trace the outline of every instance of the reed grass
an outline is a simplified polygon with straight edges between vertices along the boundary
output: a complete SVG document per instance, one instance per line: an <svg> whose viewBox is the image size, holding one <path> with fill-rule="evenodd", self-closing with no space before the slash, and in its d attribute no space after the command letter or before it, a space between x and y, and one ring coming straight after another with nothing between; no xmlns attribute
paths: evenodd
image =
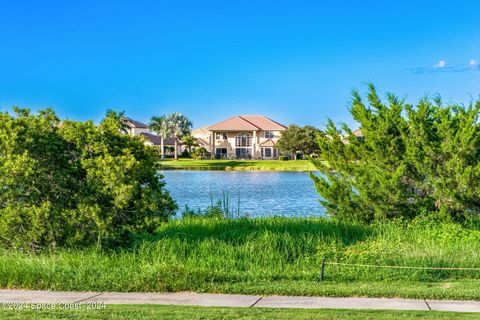
<svg viewBox="0 0 480 320"><path fill-rule="evenodd" d="M4 251L0 255L0 286L4 288L111 291L182 291L343 296L373 296L423 298L480 299L480 271L412 270L337 266L327 265L324 282L319 281L321 259L350 263L405 266L480 268L480 227L466 227L453 223L416 222L405 224L392 222L367 226L341 223L325 218L288 218L278 217L249 219L245 218L234 219L194 217L175 220L164 225L153 235L136 235L131 248L99 252L92 249L36 253Z"/></svg>

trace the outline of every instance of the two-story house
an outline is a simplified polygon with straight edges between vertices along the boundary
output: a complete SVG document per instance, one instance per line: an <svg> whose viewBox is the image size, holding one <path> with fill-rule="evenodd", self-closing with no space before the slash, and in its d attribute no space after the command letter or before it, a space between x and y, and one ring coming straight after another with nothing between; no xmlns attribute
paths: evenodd
<svg viewBox="0 0 480 320"><path fill-rule="evenodd" d="M192 131L192 135L196 137L200 145L204 147L217 158L242 159L275 159L278 155L278 151L276 144L281 134L287 127L273 120L261 115L243 115L233 117L213 125Z"/></svg>

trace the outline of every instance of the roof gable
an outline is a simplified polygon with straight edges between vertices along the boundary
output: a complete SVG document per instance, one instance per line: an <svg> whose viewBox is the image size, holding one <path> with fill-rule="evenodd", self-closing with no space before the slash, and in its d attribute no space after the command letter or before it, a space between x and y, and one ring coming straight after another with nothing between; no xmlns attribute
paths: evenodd
<svg viewBox="0 0 480 320"><path fill-rule="evenodd" d="M234 116L236 117L233 117L208 127L209 130L220 131L224 130L227 131L244 131L259 130L260 128L239 116Z"/></svg>
<svg viewBox="0 0 480 320"><path fill-rule="evenodd" d="M263 130L283 130L287 129L287 127L269 118L262 115L243 115L242 118L250 122L256 126Z"/></svg>
<svg viewBox="0 0 480 320"><path fill-rule="evenodd" d="M283 125L264 116L260 115L243 115L233 117L208 127L209 130L220 131L239 131L268 130L279 130L281 131L286 129L286 126Z"/></svg>
<svg viewBox="0 0 480 320"><path fill-rule="evenodd" d="M269 139L261 143L260 144L261 147L273 147L275 146L275 142L273 140Z"/></svg>

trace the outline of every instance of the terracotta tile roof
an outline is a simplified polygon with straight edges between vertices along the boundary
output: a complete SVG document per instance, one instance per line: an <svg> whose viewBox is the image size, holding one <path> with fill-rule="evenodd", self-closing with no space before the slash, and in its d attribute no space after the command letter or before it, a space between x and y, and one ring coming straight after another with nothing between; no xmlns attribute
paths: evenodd
<svg viewBox="0 0 480 320"><path fill-rule="evenodd" d="M263 130L285 130L288 128L287 127L267 117L260 115L245 115L240 117L250 122L256 126Z"/></svg>
<svg viewBox="0 0 480 320"><path fill-rule="evenodd" d="M144 137L154 145L161 145L161 141L160 136L154 134L148 133L140 133L140 135ZM165 146L169 145L173 146L175 144L175 140L173 137L169 137L164 139L164 144ZM178 144L179 146L182 145L182 141L178 140Z"/></svg>
<svg viewBox="0 0 480 320"><path fill-rule="evenodd" d="M261 147L274 147L275 145L274 141L270 139L267 140L261 143L260 144Z"/></svg>
<svg viewBox="0 0 480 320"><path fill-rule="evenodd" d="M125 117L122 119L125 124L131 128L143 128L145 129L149 127L147 125L143 123L132 119L127 117Z"/></svg>
<svg viewBox="0 0 480 320"><path fill-rule="evenodd" d="M241 116L235 116L233 117L208 127L208 130L221 131L242 131L265 130L285 130L287 127L264 116L260 115L243 115Z"/></svg>

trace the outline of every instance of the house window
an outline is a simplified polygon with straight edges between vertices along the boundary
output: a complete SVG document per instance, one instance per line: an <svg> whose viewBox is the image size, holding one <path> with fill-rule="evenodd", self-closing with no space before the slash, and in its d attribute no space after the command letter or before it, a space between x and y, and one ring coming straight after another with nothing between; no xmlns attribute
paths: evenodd
<svg viewBox="0 0 480 320"><path fill-rule="evenodd" d="M226 158L227 156L227 148L216 148L215 151L216 158Z"/></svg>
<svg viewBox="0 0 480 320"><path fill-rule="evenodd" d="M261 150L261 157L264 158L276 158L278 154L278 153L277 149L272 147L262 147Z"/></svg>
<svg viewBox="0 0 480 320"><path fill-rule="evenodd" d="M241 159L250 159L251 157L251 149L249 148L236 148L236 158Z"/></svg>
<svg viewBox="0 0 480 320"><path fill-rule="evenodd" d="M216 132L216 140L227 140L228 136L226 132Z"/></svg>
<svg viewBox="0 0 480 320"><path fill-rule="evenodd" d="M265 149L264 152L264 157L268 158L272 157L272 148L263 148Z"/></svg>
<svg viewBox="0 0 480 320"><path fill-rule="evenodd" d="M236 136L235 142L235 146L238 147L250 147L252 143L252 139L248 133L240 133L240 134Z"/></svg>
<svg viewBox="0 0 480 320"><path fill-rule="evenodd" d="M265 131L265 138L267 139L271 139L275 138L275 136L273 131Z"/></svg>

